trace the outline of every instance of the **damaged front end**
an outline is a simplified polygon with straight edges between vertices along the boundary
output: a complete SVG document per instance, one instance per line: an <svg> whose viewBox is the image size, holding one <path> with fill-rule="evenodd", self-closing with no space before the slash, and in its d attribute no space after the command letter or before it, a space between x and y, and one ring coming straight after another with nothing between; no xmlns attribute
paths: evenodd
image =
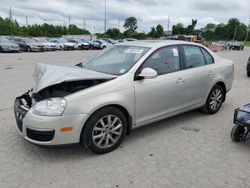
<svg viewBox="0 0 250 188"><path fill-rule="evenodd" d="M66 102L63 97L82 90L98 85L115 78L115 76L101 73L81 68L75 67L65 67L48 65L42 64L38 64L35 71L34 76L34 86L31 90L20 96L15 99L14 108L14 112L18 131L22 135L23 127L23 120L26 115L31 108L33 114L44 116L61 116L66 106Z"/></svg>

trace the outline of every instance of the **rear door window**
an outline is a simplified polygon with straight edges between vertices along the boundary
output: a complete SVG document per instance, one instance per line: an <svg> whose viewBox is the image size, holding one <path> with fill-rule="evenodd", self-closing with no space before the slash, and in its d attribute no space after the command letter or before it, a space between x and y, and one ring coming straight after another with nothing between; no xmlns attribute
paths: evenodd
<svg viewBox="0 0 250 188"><path fill-rule="evenodd" d="M183 47L185 58L186 66L187 70L189 68L193 68L200 67L206 65L206 62L200 48L201 47L189 45L184 45Z"/></svg>

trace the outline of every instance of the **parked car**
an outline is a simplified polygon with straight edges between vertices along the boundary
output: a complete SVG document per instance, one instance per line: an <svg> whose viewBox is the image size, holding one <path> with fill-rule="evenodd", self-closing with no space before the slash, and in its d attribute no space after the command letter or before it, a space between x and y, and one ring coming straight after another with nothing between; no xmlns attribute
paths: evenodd
<svg viewBox="0 0 250 188"><path fill-rule="evenodd" d="M89 43L80 39L68 39L68 42L74 43L77 47L78 50L89 49L90 49L90 47Z"/></svg>
<svg viewBox="0 0 250 188"><path fill-rule="evenodd" d="M113 45L103 40L99 39L100 40L95 40L92 42L96 43L97 49L99 46L99 49L103 49L107 47Z"/></svg>
<svg viewBox="0 0 250 188"><path fill-rule="evenodd" d="M232 61L220 57L202 45L181 41L147 41L141 41L122 43L113 46L96 56L74 67L55 66L43 64L37 64L34 76L34 87L26 93L16 98L14 108L18 133L29 142L40 145L56 145L78 143L84 142L89 149L97 153L108 153L120 145L125 135L130 133L131 129L198 108L209 114L217 113L226 98L226 93L231 89L234 76L234 66Z"/></svg>
<svg viewBox="0 0 250 188"><path fill-rule="evenodd" d="M11 40L17 44L19 45L22 50L22 51L33 52L41 52L45 51L44 45L41 43L31 38L26 38L16 37L12 37Z"/></svg>
<svg viewBox="0 0 250 188"><path fill-rule="evenodd" d="M59 41L58 42L64 46L64 50L76 50L78 47L79 46L74 43L70 42L66 39L65 38L61 38L57 40Z"/></svg>
<svg viewBox="0 0 250 188"><path fill-rule="evenodd" d="M62 44L61 42L60 44L59 39L49 39L50 42L55 44L57 50L63 50L64 48L63 42Z"/></svg>
<svg viewBox="0 0 250 188"><path fill-rule="evenodd" d="M19 45L18 45L3 37L0 37L0 52L20 52L20 48Z"/></svg>
<svg viewBox="0 0 250 188"><path fill-rule="evenodd" d="M114 40L109 38L104 38L101 40L103 40L113 45L117 43L118 42Z"/></svg>
<svg viewBox="0 0 250 188"><path fill-rule="evenodd" d="M247 76L250 77L250 56L247 63L247 68L246 66L247 72Z"/></svg>
<svg viewBox="0 0 250 188"><path fill-rule="evenodd" d="M232 50L244 50L244 45L241 43L237 41L231 41L233 42L229 42L225 43L227 44L227 49Z"/></svg>
<svg viewBox="0 0 250 188"><path fill-rule="evenodd" d="M57 48L55 44L51 42L44 38L35 38L35 40L44 45L45 51L53 51L57 50Z"/></svg>

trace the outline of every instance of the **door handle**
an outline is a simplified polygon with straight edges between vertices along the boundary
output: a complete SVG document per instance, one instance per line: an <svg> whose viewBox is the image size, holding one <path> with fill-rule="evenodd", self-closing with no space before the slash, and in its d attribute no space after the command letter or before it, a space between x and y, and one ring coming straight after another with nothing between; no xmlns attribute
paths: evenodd
<svg viewBox="0 0 250 188"><path fill-rule="evenodd" d="M209 71L208 74L209 77L213 77L214 75L213 71Z"/></svg>
<svg viewBox="0 0 250 188"><path fill-rule="evenodd" d="M176 82L177 83L181 85L184 83L184 79L182 78L178 78Z"/></svg>

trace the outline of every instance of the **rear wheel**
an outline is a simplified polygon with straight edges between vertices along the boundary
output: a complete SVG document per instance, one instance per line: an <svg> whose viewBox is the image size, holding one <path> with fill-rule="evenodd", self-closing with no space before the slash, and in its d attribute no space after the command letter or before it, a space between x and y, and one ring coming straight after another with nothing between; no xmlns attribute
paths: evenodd
<svg viewBox="0 0 250 188"><path fill-rule="evenodd" d="M244 133L244 128L238 125L235 125L232 129L231 134L231 138L234 142L238 142L242 140L241 139Z"/></svg>
<svg viewBox="0 0 250 188"><path fill-rule="evenodd" d="M248 77L250 77L250 71L248 71L247 74Z"/></svg>
<svg viewBox="0 0 250 188"><path fill-rule="evenodd" d="M113 150L118 147L121 143L125 135L127 126L127 121L125 116L119 109L112 107L107 107L99 110L92 115L86 124L84 128L83 133L85 143L90 150L96 153L101 154L107 153Z"/></svg>
<svg viewBox="0 0 250 188"><path fill-rule="evenodd" d="M3 50L1 46L0 48L0 52L3 52Z"/></svg>
<svg viewBox="0 0 250 188"><path fill-rule="evenodd" d="M218 112L222 104L226 94L225 93L224 89L219 85L215 85L210 92L205 105L201 108L202 111L208 114L214 114Z"/></svg>

